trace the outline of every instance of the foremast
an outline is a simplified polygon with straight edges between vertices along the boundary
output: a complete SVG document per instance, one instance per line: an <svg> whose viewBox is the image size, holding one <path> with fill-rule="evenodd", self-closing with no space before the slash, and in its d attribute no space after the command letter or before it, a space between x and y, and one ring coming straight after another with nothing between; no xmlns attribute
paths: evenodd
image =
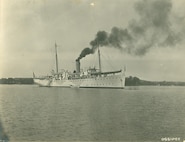
<svg viewBox="0 0 185 142"><path fill-rule="evenodd" d="M57 49L57 45L55 41L55 48L56 60L56 72L58 78L58 60Z"/></svg>

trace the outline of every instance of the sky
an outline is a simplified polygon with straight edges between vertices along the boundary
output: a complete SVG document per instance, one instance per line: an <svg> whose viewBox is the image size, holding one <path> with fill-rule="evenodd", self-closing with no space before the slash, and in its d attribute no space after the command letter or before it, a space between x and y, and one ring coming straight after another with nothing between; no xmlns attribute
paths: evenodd
<svg viewBox="0 0 185 142"><path fill-rule="evenodd" d="M101 53L102 71L109 71L122 69L126 65L126 76L136 76L142 79L148 80L169 81L185 81L185 42L184 38L185 32L185 1L183 0L94 0L7 0L1 0L0 5L0 78L17 77L32 77L33 71L37 76L50 74L51 70L55 68L55 52L54 48L56 43L58 47L59 70L63 69L71 71L75 70L75 60L80 56L81 52L84 48L89 48L94 54L87 55L80 60L82 69L86 69L94 66L98 68L97 52L95 43L99 43Z"/></svg>

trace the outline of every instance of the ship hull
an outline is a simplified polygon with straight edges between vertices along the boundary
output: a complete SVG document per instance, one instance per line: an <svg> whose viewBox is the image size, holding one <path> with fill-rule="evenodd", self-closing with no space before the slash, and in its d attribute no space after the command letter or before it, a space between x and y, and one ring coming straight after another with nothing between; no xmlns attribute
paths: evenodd
<svg viewBox="0 0 185 142"><path fill-rule="evenodd" d="M34 82L40 86L53 87L70 87L87 88L112 88L123 89L125 86L125 76L122 74L117 74L119 75L102 76L93 77L89 78L70 79L54 80L56 79L49 80L51 79L34 79Z"/></svg>
<svg viewBox="0 0 185 142"><path fill-rule="evenodd" d="M35 78L33 79L35 84L39 85L41 87L49 87L50 86L50 82L52 82L48 79L45 79Z"/></svg>

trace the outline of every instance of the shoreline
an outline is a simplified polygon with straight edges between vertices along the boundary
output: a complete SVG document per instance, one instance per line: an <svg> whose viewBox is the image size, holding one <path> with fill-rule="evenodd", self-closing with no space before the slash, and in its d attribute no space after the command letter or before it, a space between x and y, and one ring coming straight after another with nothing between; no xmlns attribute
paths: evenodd
<svg viewBox="0 0 185 142"><path fill-rule="evenodd" d="M154 81L142 80L137 77L135 77L129 76L131 77L126 77L125 80L125 86L185 86L185 82L181 81ZM13 85L17 84L20 85L34 85L34 83L33 78L1 78L0 80L0 84L4 84Z"/></svg>

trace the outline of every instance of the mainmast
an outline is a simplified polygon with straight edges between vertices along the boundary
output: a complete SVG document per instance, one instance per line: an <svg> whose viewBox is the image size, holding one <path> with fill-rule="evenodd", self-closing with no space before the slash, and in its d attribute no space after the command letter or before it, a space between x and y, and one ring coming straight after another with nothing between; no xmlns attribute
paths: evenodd
<svg viewBox="0 0 185 142"><path fill-rule="evenodd" d="M101 60L100 55L99 44L98 46L98 53L99 65L99 71L101 74Z"/></svg>
<svg viewBox="0 0 185 142"><path fill-rule="evenodd" d="M58 77L58 62L57 49L57 44L55 42L55 48L56 60L56 71Z"/></svg>

